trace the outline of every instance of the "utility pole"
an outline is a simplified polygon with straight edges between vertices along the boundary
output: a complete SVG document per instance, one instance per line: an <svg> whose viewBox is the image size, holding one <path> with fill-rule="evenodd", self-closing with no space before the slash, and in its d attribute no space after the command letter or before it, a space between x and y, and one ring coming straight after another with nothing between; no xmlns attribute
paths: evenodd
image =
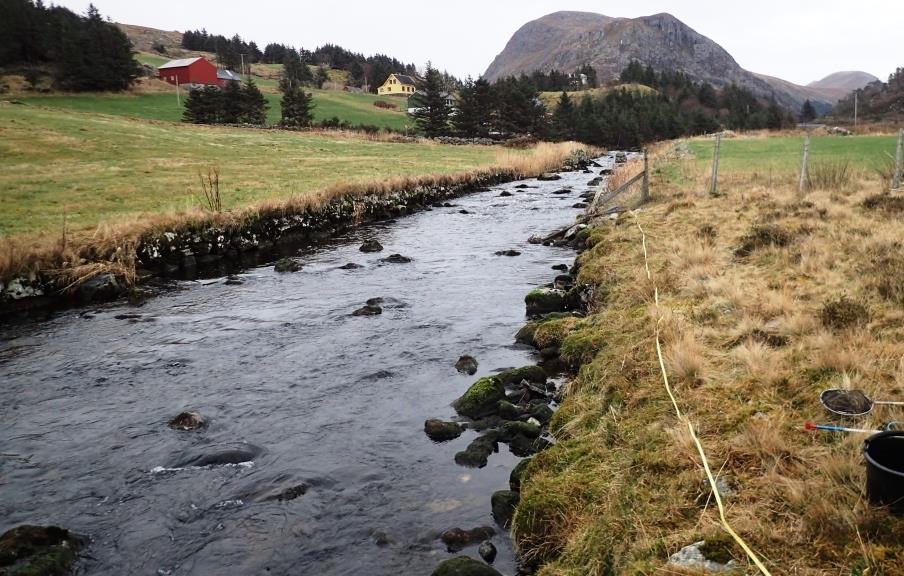
<svg viewBox="0 0 904 576"><path fill-rule="evenodd" d="M176 86L177 104L180 108L181 107L180 86L180 81L177 72L176 79Z"/></svg>
<svg viewBox="0 0 904 576"><path fill-rule="evenodd" d="M859 92L855 90L854 95L854 126L857 127L858 125L859 99Z"/></svg>
<svg viewBox="0 0 904 576"><path fill-rule="evenodd" d="M241 61L241 65L242 75L245 76L246 76L246 80L247 82L247 77L245 73L244 57L245 55L243 52L241 55L240 53Z"/></svg>
<svg viewBox="0 0 904 576"><path fill-rule="evenodd" d="M717 196L718 175L720 154L721 132L716 135L712 169L710 193L711 196Z"/></svg>
<svg viewBox="0 0 904 576"><path fill-rule="evenodd" d="M904 164L904 129L900 129L899 131L896 150L895 163L895 170L892 188L893 190L897 190L901 189L902 183L902 164Z"/></svg>
<svg viewBox="0 0 904 576"><path fill-rule="evenodd" d="M810 148L810 143L811 139L808 131L804 142L803 155L800 177L799 184L799 193L803 194L805 188L808 172L808 164Z"/></svg>

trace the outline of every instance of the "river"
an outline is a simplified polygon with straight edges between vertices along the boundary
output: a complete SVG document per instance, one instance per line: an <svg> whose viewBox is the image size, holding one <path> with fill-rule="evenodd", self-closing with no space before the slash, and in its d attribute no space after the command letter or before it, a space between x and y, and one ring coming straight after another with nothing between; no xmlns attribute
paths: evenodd
<svg viewBox="0 0 904 576"><path fill-rule="evenodd" d="M527 244L527 238L571 223L580 210L573 207L599 169L592 174L570 171L554 182L525 181L532 189L516 189L517 181L452 201L455 205L351 231L324 245L298 250L302 271L278 275L270 265L243 271L241 285L226 285L223 278L181 283L136 309L123 302L0 326L0 532L23 523L60 525L91 538L77 572L92 575L372 575L429 574L441 560L451 557L437 537L445 528L493 525L489 500L493 491L507 489L509 472L519 460L503 445L482 470L456 466L452 457L477 435L472 431L444 445L431 442L422 429L427 417L455 418L450 403L478 378L503 368L533 363L532 350L513 344L513 335L524 322L524 294L554 278L553 264L572 264L573 250ZM166 423L182 410L199 410L210 424L195 433L171 430ZM190 467L192 459L229 450L252 454L254 459L240 464ZM498 526L496 569L512 575L517 569L510 539ZM373 297L385 298L381 316L354 317L349 314ZM453 366L463 353L477 357L480 369L475 376L460 375ZM384 244L385 251L366 255L357 248L368 238ZM292 501L273 497L299 484L308 489ZM412 258L406 265L380 262L394 252ZM496 256L495 251L520 250L518 257ZM340 269L351 261L361 269ZM478 557L474 546L462 553Z"/></svg>

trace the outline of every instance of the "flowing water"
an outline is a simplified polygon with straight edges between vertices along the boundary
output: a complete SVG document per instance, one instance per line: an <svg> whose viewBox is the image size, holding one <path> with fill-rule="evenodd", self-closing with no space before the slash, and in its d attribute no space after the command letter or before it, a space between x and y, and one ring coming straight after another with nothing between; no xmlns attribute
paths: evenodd
<svg viewBox="0 0 904 576"><path fill-rule="evenodd" d="M472 431L446 444L434 444L422 433L425 418L454 418L450 403L477 378L499 369L532 363L531 350L513 344L513 335L524 322L524 294L555 277L551 265L572 262L571 250L527 244L528 237L572 223L579 210L571 208L596 173L568 172L557 182L526 181L535 188L520 190L511 183L453 201L456 205L349 232L328 244L299 251L300 273L276 274L270 266L245 271L242 286L226 285L222 279L183 283L136 309L122 302L97 309L66 311L47 320L0 326L0 532L23 523L60 525L92 538L78 571L93 575L346 575L427 574L449 555L437 537L446 528L491 525L490 493L507 488L509 472L518 461L503 444L484 469L459 468L452 459L476 435ZM168 429L169 419L186 409L201 411L210 425L194 433ZM509 536L498 529L496 567L508 575L517 571ZM374 296L386 299L381 316L354 317L349 314ZM474 377L458 374L453 366L461 354L475 355L481 366ZM377 255L358 251L361 241L376 238L387 248ZM306 484L307 492L292 500L274 498L289 488ZM380 262L392 252L413 258L407 265ZM494 252L513 248L523 253L517 257L495 256ZM364 266L353 271L339 268L350 261ZM202 465L205 456L222 465ZM462 552L476 557L476 546Z"/></svg>

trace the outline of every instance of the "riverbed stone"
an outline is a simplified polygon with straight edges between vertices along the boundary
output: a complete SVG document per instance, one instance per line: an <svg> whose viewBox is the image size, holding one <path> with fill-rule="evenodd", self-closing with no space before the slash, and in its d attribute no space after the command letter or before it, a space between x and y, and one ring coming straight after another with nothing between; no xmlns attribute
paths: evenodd
<svg viewBox="0 0 904 576"><path fill-rule="evenodd" d="M424 429L427 436L432 440L438 442L442 442L452 440L459 437L463 432L464 428L459 424L455 422L446 422L439 419L432 418L425 421Z"/></svg>
<svg viewBox="0 0 904 576"><path fill-rule="evenodd" d="M572 208L577 209L586 209L590 206L587 203L583 202L579 202L572 205Z"/></svg>
<svg viewBox="0 0 904 576"><path fill-rule="evenodd" d="M505 250L495 252L495 256L499 256L516 257L521 255L521 252L513 249Z"/></svg>
<svg viewBox="0 0 904 576"><path fill-rule="evenodd" d="M488 539L494 536L497 532L494 528L487 526L483 526L467 530L458 527L444 531L440 536L440 540L446 545L449 552L458 552L469 546Z"/></svg>
<svg viewBox="0 0 904 576"><path fill-rule="evenodd" d="M547 403L538 403L531 406L529 412L532 417L542 424L546 424L552 419L554 412Z"/></svg>
<svg viewBox="0 0 904 576"><path fill-rule="evenodd" d="M93 277L79 286L76 291L77 298L83 303L99 302L112 300L119 296L123 290L113 273L103 273Z"/></svg>
<svg viewBox="0 0 904 576"><path fill-rule="evenodd" d="M263 499L266 501L278 501L282 502L294 500L306 494L309 488L307 484L302 483L288 488Z"/></svg>
<svg viewBox="0 0 904 576"><path fill-rule="evenodd" d="M507 191L503 191L498 195L501 197L510 197L514 195L511 192Z"/></svg>
<svg viewBox="0 0 904 576"><path fill-rule="evenodd" d="M200 413L193 411L184 411L179 414L168 423L169 427L176 430L191 431L199 429L205 426L206 422Z"/></svg>
<svg viewBox="0 0 904 576"><path fill-rule="evenodd" d="M354 270L363 268L363 266L355 263L348 263L344 265L339 267L339 269L346 270Z"/></svg>
<svg viewBox="0 0 904 576"><path fill-rule="evenodd" d="M565 195L569 194L573 192L573 190L569 188L562 188L564 189L560 189L553 192L554 195Z"/></svg>
<svg viewBox="0 0 904 576"><path fill-rule="evenodd" d="M229 275L225 280L224 284L228 286L236 286L243 285L244 281L238 276L234 275Z"/></svg>
<svg viewBox="0 0 904 576"><path fill-rule="evenodd" d="M381 259L382 262L389 263L403 264L412 262L412 259L404 256L400 254L393 254L385 258Z"/></svg>
<svg viewBox="0 0 904 576"><path fill-rule="evenodd" d="M0 574L12 576L63 576L69 573L78 556L78 552L84 543L83 539L74 535L67 530L56 526L22 525L11 529L0 535Z"/></svg>
<svg viewBox="0 0 904 576"><path fill-rule="evenodd" d="M458 465L471 468L481 468L485 467L491 454L498 452L497 432L491 431L483 435L478 437L471 442L466 449L455 454L454 460Z"/></svg>
<svg viewBox="0 0 904 576"><path fill-rule="evenodd" d="M359 249L361 252L370 253L383 251L384 247L376 240L371 239L363 242Z"/></svg>
<svg viewBox="0 0 904 576"><path fill-rule="evenodd" d="M499 439L504 442L510 441L520 435L530 439L534 439L540 437L540 427L532 423L519 421L507 421L499 428Z"/></svg>
<svg viewBox="0 0 904 576"><path fill-rule="evenodd" d="M478 418L493 412L498 401L505 398L505 389L501 381L495 377L484 377L475 382L463 395L454 402L453 406L459 414L471 418Z"/></svg>
<svg viewBox="0 0 904 576"><path fill-rule="evenodd" d="M537 177L537 181L554 181L561 180L561 175L554 173L544 173Z"/></svg>
<svg viewBox="0 0 904 576"><path fill-rule="evenodd" d="M561 312L565 310L566 292L558 289L544 288L537 288L529 293L525 298L525 302L528 315L534 316L556 312Z"/></svg>
<svg viewBox="0 0 904 576"><path fill-rule="evenodd" d="M375 305L365 305L365 306L356 310L352 312L352 316L360 317L365 316L376 316L382 314L383 310L381 306Z"/></svg>
<svg viewBox="0 0 904 576"><path fill-rule="evenodd" d="M567 264L559 264L552 266L552 270L567 272L569 268Z"/></svg>
<svg viewBox="0 0 904 576"><path fill-rule="evenodd" d="M484 563L466 556L460 556L444 561L432 572L431 576L503 576L498 571Z"/></svg>
<svg viewBox="0 0 904 576"><path fill-rule="evenodd" d="M515 186L513 187L516 189L531 189L536 188L527 184L522 183Z"/></svg>
<svg viewBox="0 0 904 576"><path fill-rule="evenodd" d="M497 402L496 412L501 419L508 420L518 420L525 412L518 406L506 400L501 400Z"/></svg>
<svg viewBox="0 0 904 576"><path fill-rule="evenodd" d="M524 458L515 467L510 474L509 482L510 490L514 492L520 492L521 485L526 471L532 459L530 458Z"/></svg>
<svg viewBox="0 0 904 576"><path fill-rule="evenodd" d="M456 370L461 373L473 376L477 372L478 366L478 361L473 357L469 355L463 355L458 360L455 365Z"/></svg>
<svg viewBox="0 0 904 576"><path fill-rule="evenodd" d="M293 259L289 258L283 258L276 261L274 265L274 270L279 273L292 273L300 271L303 267L298 262Z"/></svg>
<svg viewBox="0 0 904 576"><path fill-rule="evenodd" d="M491 565L494 562L497 555L497 550L495 546L491 542L487 540L482 543L478 549L478 553L484 561Z"/></svg>
<svg viewBox="0 0 904 576"><path fill-rule="evenodd" d="M506 370L495 376L502 382L503 386L508 386L520 384L523 380L543 384L547 381L547 376L545 372L540 366L533 365Z"/></svg>
<svg viewBox="0 0 904 576"><path fill-rule="evenodd" d="M502 527L507 528L511 525L511 521L520 498L519 492L506 490L504 491L498 491L493 494L491 498L491 507L494 520Z"/></svg>

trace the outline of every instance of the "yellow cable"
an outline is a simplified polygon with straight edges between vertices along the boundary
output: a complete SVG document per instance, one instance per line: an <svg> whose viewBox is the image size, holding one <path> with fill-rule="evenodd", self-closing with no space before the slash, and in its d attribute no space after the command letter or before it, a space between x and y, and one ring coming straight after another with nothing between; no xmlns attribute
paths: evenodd
<svg viewBox="0 0 904 576"><path fill-rule="evenodd" d="M741 547L764 576L771 576L771 574L751 548L747 544L734 530L729 523L726 517L725 511L715 478L713 474L703 447L689 418L682 414L669 382L662 351L659 324L661 318L657 323L655 334L656 349L665 388L670 398L678 418L686 424L692 439L698 450L708 481L719 511L720 521L724 529ZM652 275L650 269L645 233L638 220L636 212L632 211L632 215L641 234L645 268L648 279L652 282ZM654 302L658 312L659 306L659 300L658 287L654 286Z"/></svg>

